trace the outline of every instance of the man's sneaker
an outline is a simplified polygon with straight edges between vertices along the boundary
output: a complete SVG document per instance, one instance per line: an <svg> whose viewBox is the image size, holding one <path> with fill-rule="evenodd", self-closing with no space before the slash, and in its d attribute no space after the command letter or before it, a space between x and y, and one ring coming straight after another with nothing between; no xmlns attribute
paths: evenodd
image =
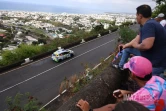
<svg viewBox="0 0 166 111"><path fill-rule="evenodd" d="M120 70L125 70L121 67L118 67L120 66L116 64L112 64L112 68L113 67Z"/></svg>
<svg viewBox="0 0 166 111"><path fill-rule="evenodd" d="M112 64L112 68L113 67L117 69L119 68L119 66L115 64Z"/></svg>
<svg viewBox="0 0 166 111"><path fill-rule="evenodd" d="M120 67L119 68L120 70L124 70L124 68Z"/></svg>

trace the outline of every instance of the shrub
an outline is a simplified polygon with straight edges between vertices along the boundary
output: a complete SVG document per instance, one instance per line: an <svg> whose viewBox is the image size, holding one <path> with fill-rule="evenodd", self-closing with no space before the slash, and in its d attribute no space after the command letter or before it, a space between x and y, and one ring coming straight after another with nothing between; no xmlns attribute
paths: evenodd
<svg viewBox="0 0 166 111"><path fill-rule="evenodd" d="M8 97L6 98L6 102L8 107L9 108L4 111L39 111L39 110L41 111L45 111L45 109L42 109L40 110L39 101L38 103L37 99L31 96L30 95L29 93L23 94L17 93L15 97L13 99L12 97Z"/></svg>
<svg viewBox="0 0 166 111"><path fill-rule="evenodd" d="M4 66L12 64L17 62L26 58L32 57L38 54L42 53L43 49L43 48L42 46L26 45L21 45L20 47L12 51L4 51L2 54L2 60L0 62L0 66Z"/></svg>
<svg viewBox="0 0 166 111"><path fill-rule="evenodd" d="M122 42L125 43L129 42L136 37L137 33L128 27L124 27L120 28L119 34L120 34Z"/></svg>
<svg viewBox="0 0 166 111"><path fill-rule="evenodd" d="M21 60L24 60L25 58L29 58L45 52L51 51L57 49L57 47L63 47L69 44L74 43L83 39L94 36L98 35L99 33L103 33L108 31L103 28L103 25L98 25L100 26L97 26L90 32L89 33L84 31L85 30L78 31L80 32L75 32L75 34L70 36L71 37L60 39L62 38L56 38L53 40L52 40L50 44L47 44L43 46L37 46L35 42L33 44L35 45L25 45L25 44L18 46L20 47L15 50L11 51L4 51L2 54L2 60L0 60L0 67L6 66L17 62ZM46 43L46 39L44 38L40 39L39 38L39 42L41 42ZM110 27L110 29L113 29L118 27ZM28 29L33 29L33 27L28 27ZM43 32L41 30L37 29L35 29L39 31L39 32Z"/></svg>

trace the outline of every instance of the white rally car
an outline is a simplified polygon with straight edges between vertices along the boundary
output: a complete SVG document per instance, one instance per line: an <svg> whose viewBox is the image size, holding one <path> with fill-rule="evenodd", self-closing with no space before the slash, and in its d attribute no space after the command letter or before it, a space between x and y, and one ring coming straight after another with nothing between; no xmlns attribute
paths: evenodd
<svg viewBox="0 0 166 111"><path fill-rule="evenodd" d="M59 62L63 60L74 56L74 52L72 50L66 49L60 49L58 50L53 53L51 58L53 58L51 59L57 62Z"/></svg>

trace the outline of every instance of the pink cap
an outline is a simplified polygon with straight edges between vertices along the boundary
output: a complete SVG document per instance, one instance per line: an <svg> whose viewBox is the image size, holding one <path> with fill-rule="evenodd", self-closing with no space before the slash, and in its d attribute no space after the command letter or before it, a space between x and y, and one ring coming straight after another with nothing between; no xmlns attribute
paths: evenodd
<svg viewBox="0 0 166 111"><path fill-rule="evenodd" d="M143 78L147 75L150 75L148 74L152 73L152 63L147 59L141 56L136 56L132 57L125 65L124 63L124 69L129 68L129 70L137 76Z"/></svg>

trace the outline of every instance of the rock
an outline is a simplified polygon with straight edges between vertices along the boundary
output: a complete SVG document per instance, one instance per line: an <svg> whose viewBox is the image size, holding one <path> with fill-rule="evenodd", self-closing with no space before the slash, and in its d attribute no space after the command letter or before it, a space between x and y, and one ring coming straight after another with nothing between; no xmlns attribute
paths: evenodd
<svg viewBox="0 0 166 111"><path fill-rule="evenodd" d="M92 109L93 108L97 108L110 103L114 103L115 102L115 98L112 96L112 92L117 89L119 89L122 82L122 78L124 78L120 72L116 69L113 68L109 66L106 70L95 78L87 85L78 92L75 96L70 99L59 108L54 110L55 111L80 111L80 109L76 107L76 103L81 99L88 101Z"/></svg>

